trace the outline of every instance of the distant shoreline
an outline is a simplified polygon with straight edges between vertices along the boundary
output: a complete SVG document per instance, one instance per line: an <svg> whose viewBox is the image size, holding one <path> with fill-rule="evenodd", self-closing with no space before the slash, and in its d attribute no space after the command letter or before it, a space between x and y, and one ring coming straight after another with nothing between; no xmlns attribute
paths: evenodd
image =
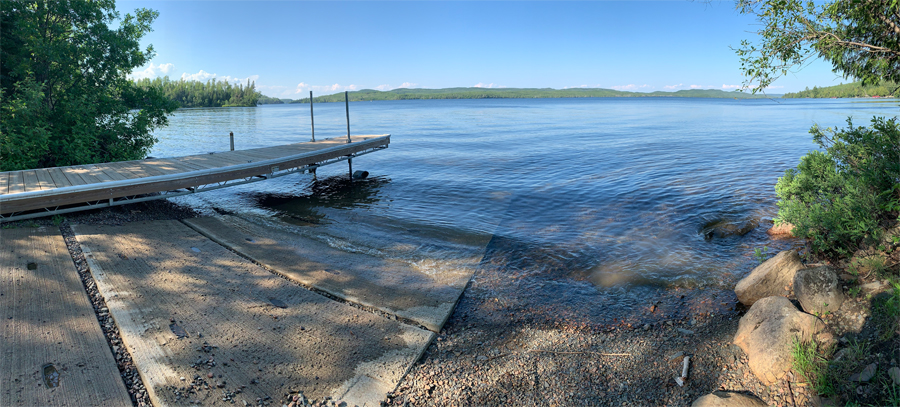
<svg viewBox="0 0 900 407"><path fill-rule="evenodd" d="M556 89L508 88L495 89L477 88L415 89L400 88L389 91L382 91L366 89L346 93L350 101L407 100L460 99L548 99L602 97L667 97L690 98L752 99L778 98L782 95L756 95L736 91L728 92L716 89L696 89L667 92L658 91L649 93L620 91L611 89L593 88ZM345 97L342 93L313 97L313 103L320 103L343 102ZM309 103L309 98L295 100L267 98L260 99L271 101L267 104Z"/></svg>

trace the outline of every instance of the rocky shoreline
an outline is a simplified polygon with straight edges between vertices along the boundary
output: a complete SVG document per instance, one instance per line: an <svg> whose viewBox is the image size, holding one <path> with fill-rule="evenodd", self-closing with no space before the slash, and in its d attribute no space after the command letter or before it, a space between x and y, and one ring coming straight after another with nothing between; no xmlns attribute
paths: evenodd
<svg viewBox="0 0 900 407"><path fill-rule="evenodd" d="M877 273L856 268L857 276L847 275L847 264L836 267L802 264L795 251L784 251L763 263L737 284L735 290L695 290L687 304L684 293L672 292L671 297L649 302L639 317L602 325L551 323L552 318L534 318L531 311L496 298L491 277L471 281L452 316L420 360L382 404L410 406L479 405L634 405L730 405L821 406L842 402L819 398L800 372L792 370L790 351L794 337L836 346L835 359L851 352L862 341L872 341L871 355L857 357L855 381L861 400L877 400L871 381L882 380L898 369L898 334L886 342L875 339L883 334L871 319L872 300L889 288ZM17 226L54 225L61 230L135 406L150 406L147 393L92 278L68 223L117 224L138 220L181 219L198 216L191 210L162 200L71 215L62 224L48 218L21 222ZM891 242L890 251L900 262L900 245ZM686 377L681 380L686 355L690 359ZM287 394L284 405L297 401ZM678 306L688 312L667 312Z"/></svg>

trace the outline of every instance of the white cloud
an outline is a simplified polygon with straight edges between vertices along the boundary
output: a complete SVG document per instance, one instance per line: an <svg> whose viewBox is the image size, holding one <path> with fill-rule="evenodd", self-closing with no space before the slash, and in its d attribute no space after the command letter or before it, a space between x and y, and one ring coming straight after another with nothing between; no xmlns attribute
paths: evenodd
<svg viewBox="0 0 900 407"><path fill-rule="evenodd" d="M487 84L485 84L480 82L477 84L473 85L473 87L480 88L505 88L505 86L497 85L493 83Z"/></svg>
<svg viewBox="0 0 900 407"><path fill-rule="evenodd" d="M201 69L198 73L192 74L184 73L181 75L181 79L187 81L198 81L205 82L212 79L219 81L225 81L233 83L245 83L249 80L254 82L259 79L259 75L254 75L244 78L239 78L226 75L221 77L217 74L207 72Z"/></svg>
<svg viewBox="0 0 900 407"><path fill-rule="evenodd" d="M418 84L409 82L405 82L396 87L386 84L380 85L375 87L375 89L382 91L387 91L400 88L413 88L418 86Z"/></svg>
<svg viewBox="0 0 900 407"><path fill-rule="evenodd" d="M295 87L294 93L298 94L302 93L307 94L311 89L314 93L325 94L329 94L344 91L354 91L358 89L357 85L352 84L348 85L332 84L334 85L312 85L302 82Z"/></svg>
<svg viewBox="0 0 900 407"><path fill-rule="evenodd" d="M740 89L743 87L740 85L729 85L723 84L722 87L722 89Z"/></svg>
<svg viewBox="0 0 900 407"><path fill-rule="evenodd" d="M669 90L678 89L684 86L683 83L680 83L676 85L667 85L662 88Z"/></svg>
<svg viewBox="0 0 900 407"><path fill-rule="evenodd" d="M167 74L174 69L174 64L170 63L155 65L151 62L149 66L142 70L134 71L128 75L129 78L134 80L147 79L152 79L158 76L160 73L164 75Z"/></svg>
<svg viewBox="0 0 900 407"><path fill-rule="evenodd" d="M627 85L612 86L613 89L623 91L627 91L643 89L654 88L653 87L647 84L640 85L631 84Z"/></svg>
<svg viewBox="0 0 900 407"><path fill-rule="evenodd" d="M690 88L693 89L699 89L704 88L704 86L700 85L690 85Z"/></svg>

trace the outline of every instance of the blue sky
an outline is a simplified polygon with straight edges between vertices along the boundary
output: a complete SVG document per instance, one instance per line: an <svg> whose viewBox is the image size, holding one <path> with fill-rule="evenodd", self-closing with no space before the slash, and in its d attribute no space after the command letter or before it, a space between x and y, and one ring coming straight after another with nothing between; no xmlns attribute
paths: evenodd
<svg viewBox="0 0 900 407"><path fill-rule="evenodd" d="M153 44L157 54L149 65L136 69L132 76L198 79L254 80L264 95L294 99L307 96L310 89L318 96L347 90L399 88L496 87L542 88L591 87L644 91L708 88L732 90L742 85L739 59L730 47L739 47L741 39L752 39L757 26L754 18L736 13L733 2L676 1L520 2L507 1L423 2L195 1L118 1L117 9L125 13L144 6L161 12L152 32L143 39L144 45ZM818 61L775 82L768 93L781 93L846 82L825 63Z"/></svg>

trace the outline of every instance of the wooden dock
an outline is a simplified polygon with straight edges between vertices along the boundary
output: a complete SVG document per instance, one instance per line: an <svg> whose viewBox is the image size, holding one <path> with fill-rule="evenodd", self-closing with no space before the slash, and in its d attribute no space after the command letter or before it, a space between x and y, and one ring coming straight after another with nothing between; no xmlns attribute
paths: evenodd
<svg viewBox="0 0 900 407"><path fill-rule="evenodd" d="M254 149L211 153L171 158L157 158L131 161L4 172L0 172L0 222L19 220L194 193L273 178L297 172L309 171L314 172L316 168L386 148L390 142L390 135L352 136L351 143L344 137Z"/></svg>

